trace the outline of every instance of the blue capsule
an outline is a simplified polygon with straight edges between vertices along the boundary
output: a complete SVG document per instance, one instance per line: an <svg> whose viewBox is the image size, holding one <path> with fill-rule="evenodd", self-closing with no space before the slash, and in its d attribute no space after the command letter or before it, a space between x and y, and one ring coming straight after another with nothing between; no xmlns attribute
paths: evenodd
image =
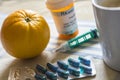
<svg viewBox="0 0 120 80"><path fill-rule="evenodd" d="M48 69L49 69L54 72L56 73L58 68L58 67L55 66L49 63L47 63L47 65Z"/></svg>
<svg viewBox="0 0 120 80"><path fill-rule="evenodd" d="M44 75L47 71L47 69L46 69L42 66L38 64L36 66L37 71L43 73Z"/></svg>
<svg viewBox="0 0 120 80"><path fill-rule="evenodd" d="M68 68L68 64L65 63L61 61L57 61L58 66L62 69L67 70Z"/></svg>
<svg viewBox="0 0 120 80"><path fill-rule="evenodd" d="M79 68L80 64L80 61L72 59L73 58L69 58L68 61L70 65L76 68Z"/></svg>
<svg viewBox="0 0 120 80"><path fill-rule="evenodd" d="M79 56L78 60L79 58L80 62L81 63L87 66L90 66L91 62L90 60L84 58Z"/></svg>
<svg viewBox="0 0 120 80"><path fill-rule="evenodd" d="M74 68L68 68L70 74L75 76L79 76L80 74L80 70L78 70Z"/></svg>
<svg viewBox="0 0 120 80"><path fill-rule="evenodd" d="M53 80L57 80L57 75L52 72L48 71L45 73L48 79Z"/></svg>
<svg viewBox="0 0 120 80"><path fill-rule="evenodd" d="M36 80L47 80L46 76L38 74L36 74L35 77Z"/></svg>
<svg viewBox="0 0 120 80"><path fill-rule="evenodd" d="M69 73L68 71L64 71L64 70L59 69L58 68L57 73L61 78L68 79Z"/></svg>
<svg viewBox="0 0 120 80"><path fill-rule="evenodd" d="M80 69L83 69L84 71L84 73L88 74L92 74L92 68L84 65L80 65Z"/></svg>

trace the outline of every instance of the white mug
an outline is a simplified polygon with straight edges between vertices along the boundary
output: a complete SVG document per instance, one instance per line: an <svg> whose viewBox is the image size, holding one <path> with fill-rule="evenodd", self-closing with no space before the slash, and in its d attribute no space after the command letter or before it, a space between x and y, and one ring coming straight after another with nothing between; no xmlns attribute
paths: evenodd
<svg viewBox="0 0 120 80"><path fill-rule="evenodd" d="M119 4L120 2L120 0L96 0L92 0L93 9L96 23L96 25L100 34L100 42L102 47L103 53L103 59L105 63L113 69L120 71L120 7L115 6L114 4L114 1L118 1ZM108 5L104 6L100 4L104 3L104 1L108 2L109 4L109 1L113 4L111 5L114 5L114 6L109 7L105 7Z"/></svg>

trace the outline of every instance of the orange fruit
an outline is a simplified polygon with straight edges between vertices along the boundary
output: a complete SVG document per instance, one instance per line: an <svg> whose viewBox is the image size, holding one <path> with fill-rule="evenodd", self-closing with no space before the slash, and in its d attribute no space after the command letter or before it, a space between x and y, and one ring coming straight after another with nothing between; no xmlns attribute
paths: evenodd
<svg viewBox="0 0 120 80"><path fill-rule="evenodd" d="M4 48L9 54L17 58L25 59L30 58L37 56L42 53L42 52L46 47L49 41L50 37L50 32L49 27L47 23L43 17L36 12L35 12L31 10L18 10L12 13L4 20L1 30L1 41Z"/></svg>

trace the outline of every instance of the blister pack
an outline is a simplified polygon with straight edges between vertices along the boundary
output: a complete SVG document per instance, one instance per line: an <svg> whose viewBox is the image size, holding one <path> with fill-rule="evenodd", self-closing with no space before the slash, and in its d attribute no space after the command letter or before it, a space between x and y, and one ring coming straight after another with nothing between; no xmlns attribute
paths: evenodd
<svg viewBox="0 0 120 80"><path fill-rule="evenodd" d="M75 58L75 59L72 57L68 57L68 58L63 60L59 60L54 63L48 63L47 62L46 67L39 64L36 65L35 69L34 69L27 67L23 67L11 68L10 71L9 75L8 80L70 80L79 79L90 76L95 76L96 74L95 66L94 66L93 62L90 58L82 57L78 56L80 57Z"/></svg>

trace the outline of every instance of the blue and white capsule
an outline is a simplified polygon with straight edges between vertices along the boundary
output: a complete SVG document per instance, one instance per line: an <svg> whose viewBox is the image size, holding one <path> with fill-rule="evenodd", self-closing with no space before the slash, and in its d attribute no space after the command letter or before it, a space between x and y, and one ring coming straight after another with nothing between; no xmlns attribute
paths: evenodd
<svg viewBox="0 0 120 80"><path fill-rule="evenodd" d="M75 60L71 58L69 58L68 61L70 65L76 68L79 68L80 66L80 61L79 60Z"/></svg>
<svg viewBox="0 0 120 80"><path fill-rule="evenodd" d="M90 60L79 56L78 59L81 61L79 62L87 66L90 66L91 62Z"/></svg>
<svg viewBox="0 0 120 80"><path fill-rule="evenodd" d="M80 69L83 69L84 73L88 74L92 74L92 68L81 64L80 67Z"/></svg>
<svg viewBox="0 0 120 80"><path fill-rule="evenodd" d="M37 71L43 73L41 74L45 74L47 71L47 69L42 66L38 64L36 66Z"/></svg>
<svg viewBox="0 0 120 80"><path fill-rule="evenodd" d="M80 70L78 70L74 68L70 68L72 67L68 68L69 73L74 76L80 76Z"/></svg>
<svg viewBox="0 0 120 80"><path fill-rule="evenodd" d="M57 74L56 74L52 72L48 71L45 73L48 79L51 80L57 80Z"/></svg>
<svg viewBox="0 0 120 80"><path fill-rule="evenodd" d="M46 76L38 74L36 74L35 77L36 80L47 80Z"/></svg>
<svg viewBox="0 0 120 80"><path fill-rule="evenodd" d="M59 70L58 68L57 73L59 76L60 77L66 79L68 79L69 73L70 72L60 69Z"/></svg>
<svg viewBox="0 0 120 80"><path fill-rule="evenodd" d="M58 66L62 69L64 70L68 70L68 66L69 68L68 64L64 63L66 62L61 61L57 61Z"/></svg>
<svg viewBox="0 0 120 80"><path fill-rule="evenodd" d="M47 66L50 71L51 69L51 71L56 73L58 68L58 67L50 63L47 63Z"/></svg>

